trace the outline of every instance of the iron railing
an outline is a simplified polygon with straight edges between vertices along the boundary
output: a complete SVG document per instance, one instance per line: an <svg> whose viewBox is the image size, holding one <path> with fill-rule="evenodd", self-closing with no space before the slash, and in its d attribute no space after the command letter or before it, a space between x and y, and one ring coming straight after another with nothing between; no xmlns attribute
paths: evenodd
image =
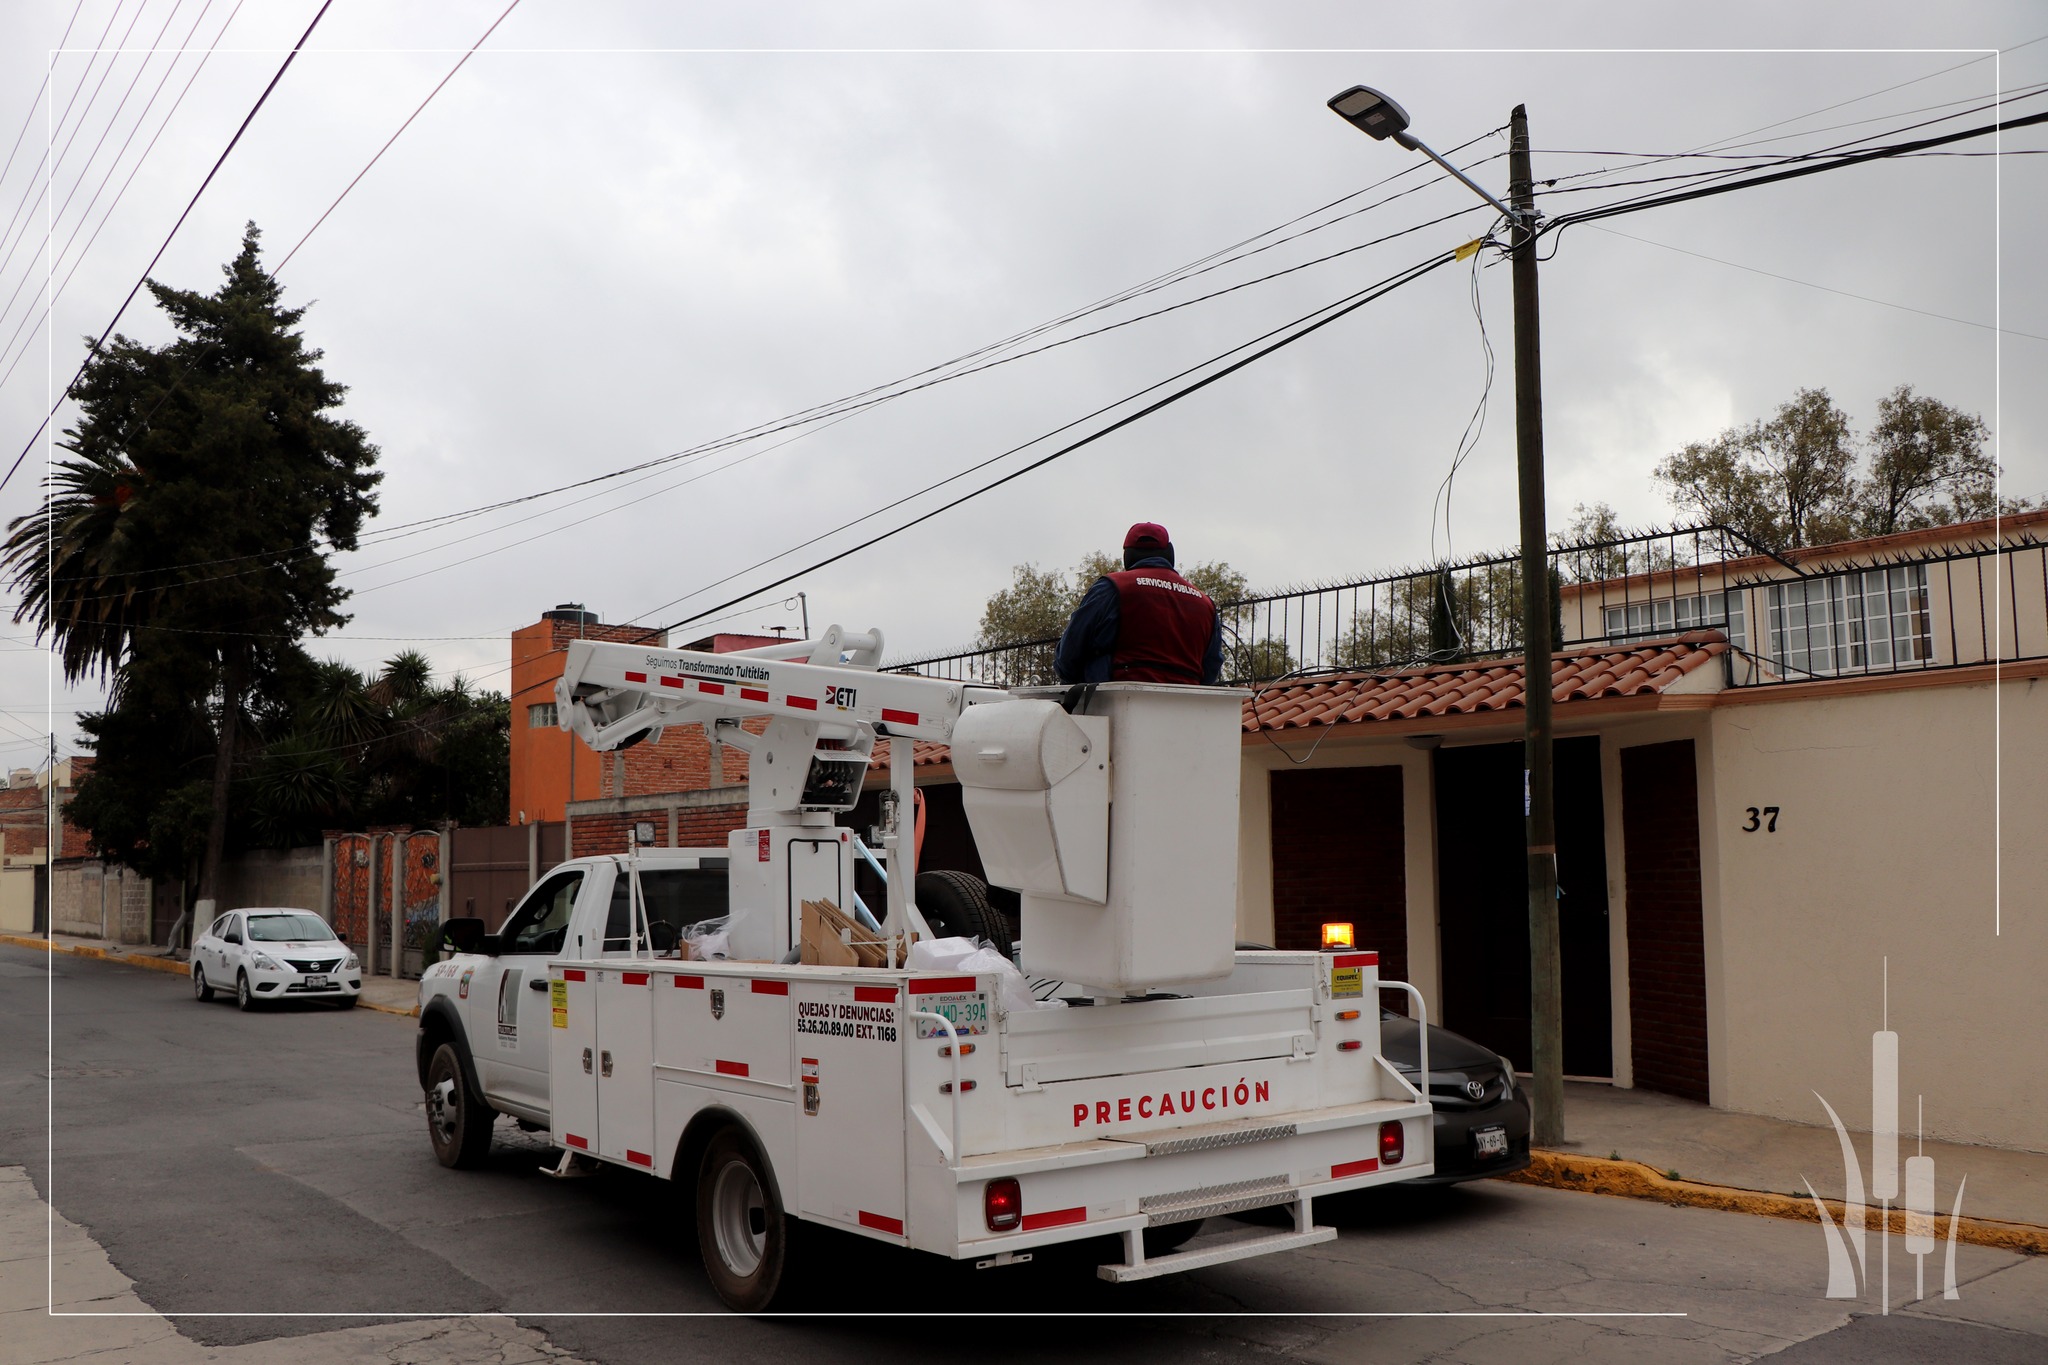
<svg viewBox="0 0 2048 1365"><path fill-rule="evenodd" d="M2048 551L2029 524L2002 537L1938 551L1836 556L1822 550L1776 554L1728 526L1702 525L1555 546L1549 553L1555 642L1560 650L1602 644L1622 647L1697 630L1721 631L1732 644L1729 681L1744 685L2048 657ZM1339 671L1384 671L1521 654L1521 577L1519 555L1502 554L1354 581L1256 595L1218 605L1225 622L1225 681L1242 684ZM970 683L1007 687L1052 683L1055 636L892 661L885 668Z"/></svg>

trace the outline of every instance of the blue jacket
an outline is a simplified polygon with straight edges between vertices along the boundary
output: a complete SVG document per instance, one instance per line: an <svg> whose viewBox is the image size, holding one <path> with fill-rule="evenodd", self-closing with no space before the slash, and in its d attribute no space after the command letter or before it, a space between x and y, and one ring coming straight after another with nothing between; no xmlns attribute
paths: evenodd
<svg viewBox="0 0 2048 1365"><path fill-rule="evenodd" d="M1119 596L1115 585L1105 576L1094 581L1075 611L1059 643L1054 660L1055 674L1063 684L1108 682L1119 629ZM1215 685L1221 678L1223 625L1220 612L1204 655L1203 682ZM1172 569L1172 563L1161 555L1137 561L1131 568L1154 566Z"/></svg>

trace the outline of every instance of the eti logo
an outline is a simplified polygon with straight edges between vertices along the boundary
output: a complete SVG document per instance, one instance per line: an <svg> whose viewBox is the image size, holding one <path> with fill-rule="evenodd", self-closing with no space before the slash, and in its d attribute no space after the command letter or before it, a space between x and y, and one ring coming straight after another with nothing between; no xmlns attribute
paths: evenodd
<svg viewBox="0 0 2048 1365"><path fill-rule="evenodd" d="M1899 1161L1899 1037L1888 1026L1888 957L1885 961L1885 1005L1880 1030L1872 1034L1872 1126L1868 1196L1879 1203L1877 1221L1880 1312L1888 1315L1890 1303L1889 1264L1893 1204L1902 1201L1905 1248L1916 1260L1915 1300L1926 1297L1925 1258L1938 1247L1934 1159L1921 1153ZM1826 1298L1858 1299L1870 1290L1871 1268L1866 1262L1866 1178L1845 1125L1825 1098L1816 1093L1838 1136L1844 1168L1844 1192L1839 1223L1809 1183L1805 1182L1826 1240L1829 1269ZM1948 1222L1943 1268L1943 1299L1958 1300L1955 1246L1965 1179L1958 1180Z"/></svg>
<svg viewBox="0 0 2048 1365"><path fill-rule="evenodd" d="M824 702L841 710L852 708L856 705L857 688L834 686L827 686L824 691Z"/></svg>

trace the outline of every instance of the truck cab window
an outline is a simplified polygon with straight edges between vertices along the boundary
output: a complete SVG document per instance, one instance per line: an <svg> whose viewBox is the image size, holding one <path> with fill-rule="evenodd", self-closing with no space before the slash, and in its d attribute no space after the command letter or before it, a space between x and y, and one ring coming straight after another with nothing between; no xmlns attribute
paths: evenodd
<svg viewBox="0 0 2048 1365"><path fill-rule="evenodd" d="M555 954L563 951L571 910L585 873L579 870L562 873L546 880L533 890L500 931L501 952L508 954Z"/></svg>
<svg viewBox="0 0 2048 1365"><path fill-rule="evenodd" d="M640 878L649 928L657 951L668 951L681 941L682 930L701 921L728 914L727 868L643 868ZM630 879L623 869L613 883L603 950L608 953L630 951Z"/></svg>

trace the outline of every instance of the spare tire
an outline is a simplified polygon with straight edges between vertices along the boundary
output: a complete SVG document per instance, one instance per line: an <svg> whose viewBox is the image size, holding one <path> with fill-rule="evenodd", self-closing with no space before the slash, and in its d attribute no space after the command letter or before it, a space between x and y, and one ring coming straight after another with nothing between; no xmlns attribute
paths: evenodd
<svg viewBox="0 0 2048 1365"><path fill-rule="evenodd" d="M918 874L914 882L914 903L938 937L985 938L1007 957L1013 952L1010 925L990 901L986 883L969 873L952 870L932 870Z"/></svg>

